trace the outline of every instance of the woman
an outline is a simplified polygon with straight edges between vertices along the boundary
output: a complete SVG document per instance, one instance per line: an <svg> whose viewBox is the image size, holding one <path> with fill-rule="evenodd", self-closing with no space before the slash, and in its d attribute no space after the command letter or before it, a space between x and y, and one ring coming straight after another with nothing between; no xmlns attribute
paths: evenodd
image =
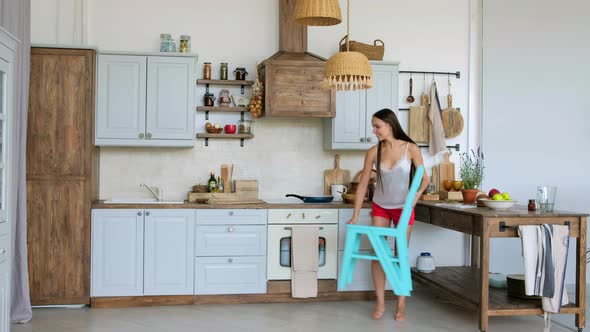
<svg viewBox="0 0 590 332"><path fill-rule="evenodd" d="M377 187L373 196L372 211L372 225L379 227L390 227L391 222L397 226L413 175L416 167L423 164L423 159L419 148L404 132L394 112L389 109L382 109L374 114L372 118L373 133L377 136L379 143L367 151L359 185L355 194L354 213L349 223L353 224L357 222L360 210L362 206L371 174L374 164L377 171ZM372 261L372 272L377 302L373 315L373 319L379 319L383 316L385 309L385 277L383 269L378 261ZM405 308L406 296L398 296L395 319L401 321L406 319ZM413 208L421 194L426 188L428 184L428 177L425 172L413 204ZM407 232L408 244L414 220L414 211L412 211Z"/></svg>

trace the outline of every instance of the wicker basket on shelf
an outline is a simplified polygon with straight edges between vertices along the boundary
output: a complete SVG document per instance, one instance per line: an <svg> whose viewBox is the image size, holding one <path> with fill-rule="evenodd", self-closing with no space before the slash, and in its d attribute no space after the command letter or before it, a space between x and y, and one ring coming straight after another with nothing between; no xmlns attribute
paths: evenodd
<svg viewBox="0 0 590 332"><path fill-rule="evenodd" d="M362 53L370 60L382 60L384 53L384 42L379 39L375 39L373 45L366 44L359 42L351 40L349 42L349 51ZM347 51L346 42L348 35L345 35L339 42L341 52ZM377 45L379 41L382 45Z"/></svg>

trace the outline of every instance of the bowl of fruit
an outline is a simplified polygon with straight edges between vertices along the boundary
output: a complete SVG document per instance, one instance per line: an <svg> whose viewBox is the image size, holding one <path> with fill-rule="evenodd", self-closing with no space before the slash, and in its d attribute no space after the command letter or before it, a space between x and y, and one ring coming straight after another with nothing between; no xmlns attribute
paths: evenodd
<svg viewBox="0 0 590 332"><path fill-rule="evenodd" d="M209 122L207 122L205 126L207 133L216 134L220 134L223 130L223 128L218 124L212 124Z"/></svg>
<svg viewBox="0 0 590 332"><path fill-rule="evenodd" d="M492 189L487 195L491 198L483 199L479 199L483 204L489 208L495 210L507 210L514 206L517 201L511 199L510 195L506 192L501 193L498 189Z"/></svg>

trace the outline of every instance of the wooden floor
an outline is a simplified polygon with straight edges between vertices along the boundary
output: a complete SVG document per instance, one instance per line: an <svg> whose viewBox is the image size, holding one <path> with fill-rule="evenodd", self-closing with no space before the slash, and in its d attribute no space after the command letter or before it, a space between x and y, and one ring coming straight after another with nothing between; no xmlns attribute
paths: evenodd
<svg viewBox="0 0 590 332"><path fill-rule="evenodd" d="M413 280L440 290L446 289L449 296L456 298L458 304L463 303L466 307L474 308L478 306L480 301L480 293L478 284L479 272L478 268L460 266L462 267L437 267L433 273L421 273L414 269L412 271ZM527 310L539 310L542 314L541 303L539 300L531 300L514 298L507 295L507 290L489 287L489 311L495 311L520 309ZM571 303L562 307L562 312L567 313L569 309L575 306ZM502 314L492 312L491 315L500 315Z"/></svg>

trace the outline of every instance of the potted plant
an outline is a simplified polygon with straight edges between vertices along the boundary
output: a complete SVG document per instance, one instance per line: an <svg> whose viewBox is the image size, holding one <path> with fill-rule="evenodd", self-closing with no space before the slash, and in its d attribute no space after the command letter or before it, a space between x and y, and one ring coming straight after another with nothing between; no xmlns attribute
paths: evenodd
<svg viewBox="0 0 590 332"><path fill-rule="evenodd" d="M460 175L464 188L462 191L464 202L464 204L474 204L483 178L484 162L484 156L479 147L476 152L473 149L469 152L462 153L460 157Z"/></svg>

